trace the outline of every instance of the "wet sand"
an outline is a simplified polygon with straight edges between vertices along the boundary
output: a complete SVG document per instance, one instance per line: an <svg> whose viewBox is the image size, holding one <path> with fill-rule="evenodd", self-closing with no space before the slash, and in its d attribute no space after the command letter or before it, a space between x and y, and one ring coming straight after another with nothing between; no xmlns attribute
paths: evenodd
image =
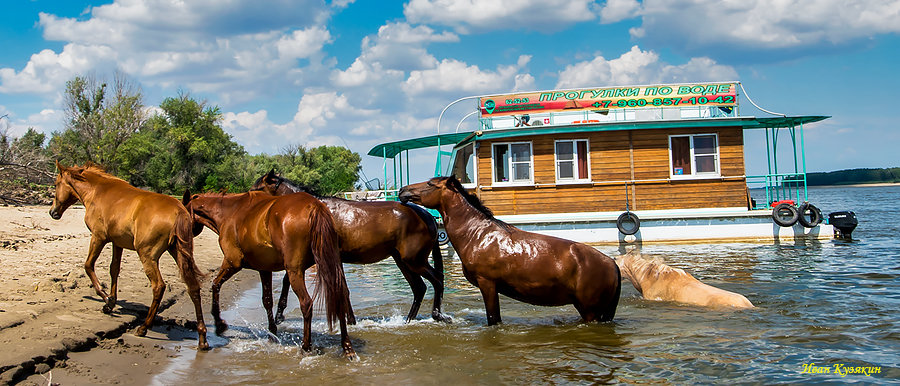
<svg viewBox="0 0 900 386"><path fill-rule="evenodd" d="M167 287L154 327L145 337L135 337L132 332L144 319L152 297L149 282L134 251L124 251L119 282L118 305L111 315L101 313L103 302L92 288L83 268L91 235L83 221L84 209L79 206L70 208L59 221L50 218L47 206L28 207L0 207L0 344L0 384L14 383L47 385L50 381L61 384L148 384L153 375L163 371L173 353L161 348L162 344L181 340L193 351L196 346L195 318L192 305L179 276L174 260L166 253L160 258L159 265ZM209 290L213 272L219 267L222 257L215 234L206 229L195 241L195 259L199 267L208 274L202 285L203 303L207 325L212 334ZM246 270L239 273L224 286L222 295L223 307L244 290L258 284L258 275L252 271ZM111 247L107 245L97 262L96 272L105 289L109 286L108 264L111 258Z"/></svg>

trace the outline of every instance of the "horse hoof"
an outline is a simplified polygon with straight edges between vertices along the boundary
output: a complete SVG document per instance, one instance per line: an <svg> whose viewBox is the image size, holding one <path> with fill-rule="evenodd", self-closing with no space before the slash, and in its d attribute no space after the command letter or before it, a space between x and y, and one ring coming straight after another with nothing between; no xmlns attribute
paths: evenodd
<svg viewBox="0 0 900 386"><path fill-rule="evenodd" d="M215 333L219 336L223 335L228 329L228 325L226 323L222 322L223 323L216 323L215 327L216 329Z"/></svg>
<svg viewBox="0 0 900 386"><path fill-rule="evenodd" d="M440 322L448 323L452 323L452 318L448 315L446 315L436 310L432 312L433 321L434 320Z"/></svg>
<svg viewBox="0 0 900 386"><path fill-rule="evenodd" d="M348 353L345 349L344 356L344 357L348 359L350 361L358 361L360 360L358 355L351 349Z"/></svg>
<svg viewBox="0 0 900 386"><path fill-rule="evenodd" d="M198 351L208 351L211 349L208 343L204 341L205 342L202 342L198 343Z"/></svg>
<svg viewBox="0 0 900 386"><path fill-rule="evenodd" d="M281 324L285 319L283 315L277 315L274 319L276 325Z"/></svg>
<svg viewBox="0 0 900 386"><path fill-rule="evenodd" d="M143 337L145 336L147 332L147 328L143 326L140 326L135 330L134 335L139 337Z"/></svg>
<svg viewBox="0 0 900 386"><path fill-rule="evenodd" d="M111 314L113 309L113 308L108 305L104 305L101 311L105 314Z"/></svg>

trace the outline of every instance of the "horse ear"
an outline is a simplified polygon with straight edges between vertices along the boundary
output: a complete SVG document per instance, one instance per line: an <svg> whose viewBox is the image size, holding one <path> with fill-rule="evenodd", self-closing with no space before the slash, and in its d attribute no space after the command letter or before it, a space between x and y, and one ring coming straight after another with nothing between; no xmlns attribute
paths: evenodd
<svg viewBox="0 0 900 386"><path fill-rule="evenodd" d="M191 200L191 193L189 189L190 188L186 188L183 194L182 200L182 204L185 206L187 206Z"/></svg>
<svg viewBox="0 0 900 386"><path fill-rule="evenodd" d="M269 182L275 182L277 176L273 167L264 177L264 181Z"/></svg>
<svg viewBox="0 0 900 386"><path fill-rule="evenodd" d="M57 171L61 172L66 168L57 160L55 160L55 165L57 169Z"/></svg>

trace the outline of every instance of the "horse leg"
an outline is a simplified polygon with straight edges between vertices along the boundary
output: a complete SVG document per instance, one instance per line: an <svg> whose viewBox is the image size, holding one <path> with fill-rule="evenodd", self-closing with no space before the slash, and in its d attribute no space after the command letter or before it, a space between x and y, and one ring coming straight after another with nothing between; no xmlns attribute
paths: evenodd
<svg viewBox="0 0 900 386"><path fill-rule="evenodd" d="M441 311L442 298L444 289L443 282L443 273L439 274L435 268L428 264L428 252L426 251L423 257L412 262L407 262L408 267L422 278L424 278L430 282L434 291L433 307L432 312L432 318L436 321L450 322L453 320L448 316L444 315Z"/></svg>
<svg viewBox="0 0 900 386"><path fill-rule="evenodd" d="M273 315L273 306L272 283L272 271L258 271L262 287L262 302L267 314L268 328L271 334L269 337L270 341L276 341L277 327Z"/></svg>
<svg viewBox="0 0 900 386"><path fill-rule="evenodd" d="M408 315L406 321L408 323L416 318L427 288L421 277L413 272L407 264L401 259L394 255L394 259L401 272L411 288L414 298Z"/></svg>
<svg viewBox="0 0 900 386"><path fill-rule="evenodd" d="M227 263L230 259L226 258L220 268L219 272L212 285L211 291L212 293L212 304L211 313L214 319L214 323L216 331L216 335L222 335L227 330L228 326L221 318L220 315L219 296L221 285L235 274L242 268L233 266Z"/></svg>
<svg viewBox="0 0 900 386"><path fill-rule="evenodd" d="M121 259L123 251L123 248L113 245L112 248L112 259L110 263L110 274L111 282L110 293L106 300L106 303L102 309L104 313L111 313L116 304L117 298L117 282L120 271Z"/></svg>
<svg viewBox="0 0 900 386"><path fill-rule="evenodd" d="M283 279L283 288L280 294L277 310L274 319L276 324L281 324L284 320L284 316L283 314L287 306L288 299L288 295L290 290L290 281L289 277L286 273Z"/></svg>
<svg viewBox="0 0 900 386"><path fill-rule="evenodd" d="M200 284L197 277L192 274L188 277L183 276L182 278L188 289L188 293L194 306L197 324L198 340L198 350L208 350L209 348L206 335L207 333L207 329L203 317L203 313L201 304L200 289ZM177 250L174 246L169 248L168 252L174 259L179 266L185 263L185 261L176 257ZM182 269L183 273L186 269Z"/></svg>
<svg viewBox="0 0 900 386"><path fill-rule="evenodd" d="M312 308L312 300L306 288L304 274L303 270L288 269L287 276L289 277L290 285L298 299L300 304L300 308L303 316L304 328L302 344L301 349L308 353L311 349L311 330Z"/></svg>
<svg viewBox="0 0 900 386"><path fill-rule="evenodd" d="M144 269L145 273L150 281L153 293L153 299L149 309L147 317L143 325L139 326L135 333L136 336L145 336L147 330L151 327L157 313L159 305L165 291L166 285L160 273L158 265L159 257L163 250L152 250L139 252L139 256Z"/></svg>
<svg viewBox="0 0 900 386"><path fill-rule="evenodd" d="M93 235L92 236L89 246L88 256L84 264L84 269L87 275L90 279L97 295L101 297L105 303L109 296L103 291L94 269L95 263L107 241L101 239ZM107 312L105 304L103 312Z"/></svg>
<svg viewBox="0 0 900 386"><path fill-rule="evenodd" d="M477 281L478 282L478 286L482 294L486 310L487 319L488 325L495 325L501 322L499 302L499 296L494 282L480 277Z"/></svg>

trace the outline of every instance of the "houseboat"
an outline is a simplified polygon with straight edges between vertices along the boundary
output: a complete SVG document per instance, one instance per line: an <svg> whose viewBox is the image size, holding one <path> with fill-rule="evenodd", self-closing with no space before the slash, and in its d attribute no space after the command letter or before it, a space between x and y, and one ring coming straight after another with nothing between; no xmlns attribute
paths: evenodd
<svg viewBox="0 0 900 386"><path fill-rule="evenodd" d="M761 241L834 238L836 228L808 201L803 126L824 120L828 116L792 116L774 113L767 117L741 116L740 99L750 100L739 81L710 83L649 85L558 90L466 97L454 101L440 113L437 134L376 145L367 154L383 158L385 182L392 176L397 188L408 183L408 164L404 178L404 158L408 161L410 149L437 147L436 176L453 175L484 202L499 219L526 230L591 244L646 242L674 242L752 240ZM745 133L764 131L768 169L765 175L747 175L745 163ZM441 122L450 106L463 102L474 103L474 109L462 119L477 116L475 131L441 131ZM852 227L836 229L848 237ZM394 191L386 188L384 192L389 197Z"/></svg>

